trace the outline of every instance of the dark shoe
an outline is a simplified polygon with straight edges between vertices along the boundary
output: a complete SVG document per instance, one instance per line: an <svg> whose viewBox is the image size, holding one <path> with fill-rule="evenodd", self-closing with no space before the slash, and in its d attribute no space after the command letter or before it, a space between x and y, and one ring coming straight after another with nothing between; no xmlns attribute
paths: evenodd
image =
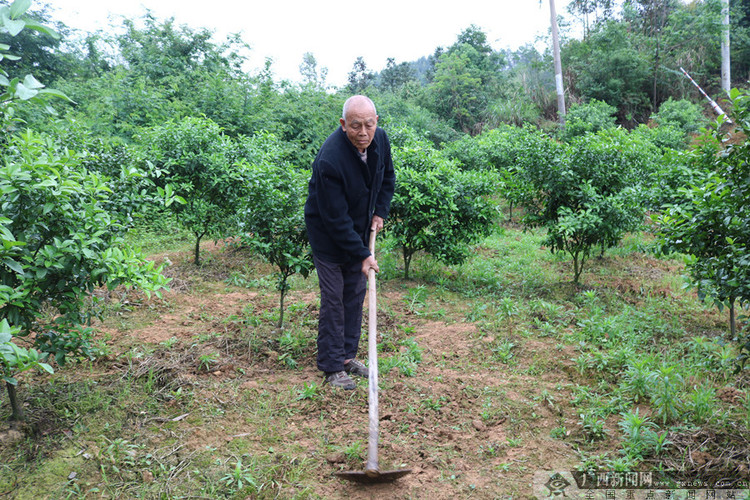
<svg viewBox="0 0 750 500"><path fill-rule="evenodd" d="M348 390L354 390L356 386L355 382L343 371L338 371L340 372L327 373L324 381L332 386Z"/></svg>
<svg viewBox="0 0 750 500"><path fill-rule="evenodd" d="M346 373L358 376L365 378L369 378L369 372L368 367L361 362L355 359L353 359L344 365L344 369Z"/></svg>

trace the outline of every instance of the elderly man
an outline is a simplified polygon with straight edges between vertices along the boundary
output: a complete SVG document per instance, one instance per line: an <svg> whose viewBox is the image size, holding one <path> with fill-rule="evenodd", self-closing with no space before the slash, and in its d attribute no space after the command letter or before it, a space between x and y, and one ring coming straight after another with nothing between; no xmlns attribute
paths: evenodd
<svg viewBox="0 0 750 500"><path fill-rule="evenodd" d="M321 297L317 344L318 348L317 367L325 373L325 381L335 387L352 390L357 386L349 375L368 377L368 368L356 359L361 331L363 303L366 290L366 280L369 269L380 270L368 247L371 230L380 230L388 214L395 184L395 178L389 141L385 132L377 126L378 118L374 103L364 95L351 96L345 103L339 128L330 135L322 146L313 164L305 210L306 225L319 281Z"/></svg>

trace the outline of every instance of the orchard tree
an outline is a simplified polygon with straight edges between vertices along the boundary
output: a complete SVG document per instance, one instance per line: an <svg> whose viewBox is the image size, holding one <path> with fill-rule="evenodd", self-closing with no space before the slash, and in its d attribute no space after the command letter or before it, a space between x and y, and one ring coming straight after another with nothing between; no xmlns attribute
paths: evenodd
<svg viewBox="0 0 750 500"><path fill-rule="evenodd" d="M474 137L466 136L445 146L444 152L451 158L457 159L466 170L490 171L496 173L497 193L507 201L509 208L509 218L513 219L513 208L534 197L534 188L526 172L542 168L551 163L556 155L561 154L559 145L538 129L530 125L522 128L504 124Z"/></svg>
<svg viewBox="0 0 750 500"><path fill-rule="evenodd" d="M6 155L0 170L0 291L0 320L7 321L15 341L29 343L41 351L55 355L58 364L63 364L66 357L87 352L87 334L78 328L97 312L87 304L95 288L104 285L113 288L121 285L136 286L147 291L157 291L168 283L153 262L148 262L124 243L123 237L125 229L106 209L110 191L104 179L80 167L80 157L74 153L58 154L53 143L29 131L21 136L13 136L10 140L11 153ZM15 401L15 383L8 371L25 365L8 363L6 345L4 374L11 400ZM13 407L13 418L22 418L21 408ZM31 361L34 352L28 350Z"/></svg>
<svg viewBox="0 0 750 500"><path fill-rule="evenodd" d="M12 411L11 420L23 420L23 411L16 392L17 374L30 369L53 371L45 359L53 353L59 365L69 356L88 351L88 337L76 335L76 327L92 314L92 309L84 307L85 299L97 285L140 284L147 290L157 290L167 283L160 273L127 248L117 248L122 241L117 224L109 219L102 202L108 191L103 181L81 169L75 155L58 156L51 141L38 138L30 131L21 136L12 134L17 108L22 103L40 104L49 112L54 113L48 102L49 97L67 97L58 91L46 88L31 73L23 77L10 77L4 63L0 70L0 128L3 132L0 144L0 304L0 372L8 392ZM13 38L29 28L56 38L56 33L24 16L30 5L30 0L16 0L12 5L0 7L0 33ZM10 45L2 43L0 47L0 61L19 61L20 57L9 53Z"/></svg>
<svg viewBox="0 0 750 500"><path fill-rule="evenodd" d="M144 161L151 165L151 176L164 188L168 183L184 203L174 203L169 206L181 224L195 235L194 264L200 264L200 242L205 237L220 238L234 233L236 228L235 214L240 200L244 195L244 179L241 168L235 163L237 156L236 144L224 135L217 124L208 119L188 117L178 122L171 121L163 125L144 130L139 140L144 146Z"/></svg>
<svg viewBox="0 0 750 500"><path fill-rule="evenodd" d="M660 219L664 250L680 252L687 255L687 268L701 298L711 298L719 309L729 308L730 329L732 337L740 342L741 352L739 360L743 366L750 355L750 334L738 335L736 324L736 307L746 308L750 300L750 193L750 104L750 93L732 89L730 95L733 110L729 115L737 127L732 133L722 131L723 119L715 122L704 138L714 146L695 151L699 159L711 172L701 184L683 190L685 201L675 205Z"/></svg>
<svg viewBox="0 0 750 500"><path fill-rule="evenodd" d="M391 239L402 252L404 263L404 275L408 279L412 257L419 251L425 251L445 264L460 264L470 255L471 245L490 234L498 214L491 196L497 181L488 172L460 170L456 164L423 141L417 141L403 147L394 147L394 162L400 165L390 212L386 227Z"/></svg>
<svg viewBox="0 0 750 500"><path fill-rule="evenodd" d="M628 147L627 132L621 130L600 132L577 138L546 164L540 164L525 170L536 192L535 197L527 197L523 203L527 210L524 222L528 227L544 227L547 233L544 243L553 253L560 251L572 255L574 268L573 283L578 284L586 261L595 247L600 246L602 251L618 244L625 233L638 228L641 223L644 212L638 190L639 170L644 169L648 156L639 154L638 147Z"/></svg>
<svg viewBox="0 0 750 500"><path fill-rule="evenodd" d="M250 165L246 163L243 168L246 172L247 194L242 203L241 216L242 242L277 268L277 289L280 293L278 329L283 329L285 298L290 289L289 278L297 273L306 278L314 267L304 219L304 205L307 194L307 181L310 173L282 163L276 164L264 161Z"/></svg>

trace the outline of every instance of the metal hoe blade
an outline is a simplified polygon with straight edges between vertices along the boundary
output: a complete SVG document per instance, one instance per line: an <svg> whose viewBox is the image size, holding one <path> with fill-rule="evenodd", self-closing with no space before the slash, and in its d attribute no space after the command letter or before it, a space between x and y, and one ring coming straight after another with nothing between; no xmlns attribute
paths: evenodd
<svg viewBox="0 0 750 500"><path fill-rule="evenodd" d="M378 437L379 429L378 406L378 369L376 335L377 331L376 291L375 282L375 270L370 268L368 276L369 287L368 346L369 373L368 382L369 429L368 456L365 471L342 471L335 473L339 478L363 484L374 484L391 482L410 473L412 469L404 469L380 471L378 465ZM374 257L376 230L372 228L370 238L370 252Z"/></svg>
<svg viewBox="0 0 750 500"><path fill-rule="evenodd" d="M344 471L336 472L335 475L339 478L362 484L378 484L391 482L412 472L411 469L396 469L398 470L380 471Z"/></svg>

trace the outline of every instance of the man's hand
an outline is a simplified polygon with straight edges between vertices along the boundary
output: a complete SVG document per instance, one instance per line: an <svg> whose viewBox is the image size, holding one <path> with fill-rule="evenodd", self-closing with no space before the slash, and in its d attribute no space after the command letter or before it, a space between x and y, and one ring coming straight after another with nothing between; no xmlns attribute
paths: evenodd
<svg viewBox="0 0 750 500"><path fill-rule="evenodd" d="M367 276L371 268L375 270L376 273L379 272L379 268L377 262L374 257L370 254L362 263L362 273Z"/></svg>
<svg viewBox="0 0 750 500"><path fill-rule="evenodd" d="M384 219L381 217L377 215L373 215L371 223L371 230L374 229L378 231L382 230L384 226Z"/></svg>

